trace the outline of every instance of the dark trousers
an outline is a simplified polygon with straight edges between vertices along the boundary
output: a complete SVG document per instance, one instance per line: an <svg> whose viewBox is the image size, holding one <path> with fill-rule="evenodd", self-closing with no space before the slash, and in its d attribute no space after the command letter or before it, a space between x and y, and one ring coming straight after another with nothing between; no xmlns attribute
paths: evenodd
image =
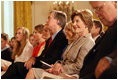
<svg viewBox="0 0 118 80"><path fill-rule="evenodd" d="M24 66L24 63L20 62L15 62L17 63L13 63L12 66L11 64L5 74L2 76L1 75L1 79L24 79L25 78L28 71Z"/></svg>

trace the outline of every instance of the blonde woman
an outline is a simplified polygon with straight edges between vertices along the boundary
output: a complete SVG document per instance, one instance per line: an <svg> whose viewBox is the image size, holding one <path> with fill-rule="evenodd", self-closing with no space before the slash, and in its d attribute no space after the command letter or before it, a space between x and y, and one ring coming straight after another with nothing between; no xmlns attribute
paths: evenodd
<svg viewBox="0 0 118 80"><path fill-rule="evenodd" d="M14 65L15 62L24 62L30 59L32 55L33 50L33 46L30 44L29 39L29 30L27 28L23 27L17 29L15 37L16 37L15 46L13 50L12 59L14 60L14 64L13 62L11 66ZM7 72L9 71L7 71L9 68L9 67L8 65L8 69L6 69Z"/></svg>
<svg viewBox="0 0 118 80"><path fill-rule="evenodd" d="M15 35L16 38L15 49L13 50L12 59L14 59L14 62L24 62L28 60L30 60L28 59L32 56L33 48L33 47L30 43L28 39L29 39L29 30L27 28L23 27L19 28L18 28L16 32L16 37Z"/></svg>
<svg viewBox="0 0 118 80"><path fill-rule="evenodd" d="M70 44L77 38L77 34L76 34L74 29L73 26L72 22L70 20L70 23L69 21L64 29L64 31L66 35L66 39L68 39L68 44Z"/></svg>

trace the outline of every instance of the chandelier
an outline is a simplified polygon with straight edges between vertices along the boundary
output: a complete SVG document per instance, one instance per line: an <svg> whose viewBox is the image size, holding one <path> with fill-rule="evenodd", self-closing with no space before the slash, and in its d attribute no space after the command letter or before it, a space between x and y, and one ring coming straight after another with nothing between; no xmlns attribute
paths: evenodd
<svg viewBox="0 0 118 80"><path fill-rule="evenodd" d="M67 15L67 21L70 21L71 14L74 12L74 1L54 1L53 4L53 10L57 10L65 12Z"/></svg>

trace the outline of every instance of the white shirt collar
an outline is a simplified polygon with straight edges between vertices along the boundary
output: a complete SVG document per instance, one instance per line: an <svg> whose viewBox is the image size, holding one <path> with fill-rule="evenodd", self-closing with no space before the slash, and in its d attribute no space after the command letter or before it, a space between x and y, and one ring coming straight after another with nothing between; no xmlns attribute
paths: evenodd
<svg viewBox="0 0 118 80"><path fill-rule="evenodd" d="M53 35L52 36L52 41L56 36L61 30L60 30Z"/></svg>
<svg viewBox="0 0 118 80"><path fill-rule="evenodd" d="M101 35L97 35L94 39L93 37L94 41Z"/></svg>
<svg viewBox="0 0 118 80"><path fill-rule="evenodd" d="M7 45L6 46L6 47L2 49L1 48L1 52L7 49L8 48L10 47Z"/></svg>

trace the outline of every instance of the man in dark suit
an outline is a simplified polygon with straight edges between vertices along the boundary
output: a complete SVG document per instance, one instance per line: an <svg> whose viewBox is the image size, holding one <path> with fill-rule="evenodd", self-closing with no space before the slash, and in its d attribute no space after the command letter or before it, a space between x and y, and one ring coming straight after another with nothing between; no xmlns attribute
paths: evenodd
<svg viewBox="0 0 118 80"><path fill-rule="evenodd" d="M12 51L8 45L9 39L8 38L8 34L4 33L1 33L1 59L7 60L8 61L13 62L12 57L11 59Z"/></svg>
<svg viewBox="0 0 118 80"><path fill-rule="evenodd" d="M4 33L1 33L1 59L8 61L13 62L12 57L11 59L12 51L8 45L9 40L8 39L8 34ZM8 68L7 64L6 66L2 65L1 64L1 69L2 71L6 71L7 67ZM2 64L2 61L1 62Z"/></svg>
<svg viewBox="0 0 118 80"><path fill-rule="evenodd" d="M46 42L46 44L45 48L42 53L41 56L37 57L34 57L27 61L28 62L22 63L18 63L18 62L13 64L13 65L9 67L7 71L2 77L3 78L8 78L6 79L13 78L25 78L26 75L29 69L31 69L32 65L34 67L43 68L42 63L39 61L41 60L49 64L54 64L56 61L61 59L63 49L66 47L67 43L68 43L64 33L63 30L63 29L66 24L66 14L60 11L51 11L49 15L48 14L47 25L49 26L47 26L51 32L52 34L51 38L49 38Z"/></svg>
<svg viewBox="0 0 118 80"><path fill-rule="evenodd" d="M90 3L92 6L94 10L94 11L98 17L99 17L101 21L104 25L109 27L108 29L103 36L99 41L88 54L85 58L83 66L80 72L80 78L95 78L95 70L97 65L99 61L99 60L108 55L112 53L115 49L117 45L117 19L116 21L117 17L117 2L115 1L91 1Z"/></svg>

